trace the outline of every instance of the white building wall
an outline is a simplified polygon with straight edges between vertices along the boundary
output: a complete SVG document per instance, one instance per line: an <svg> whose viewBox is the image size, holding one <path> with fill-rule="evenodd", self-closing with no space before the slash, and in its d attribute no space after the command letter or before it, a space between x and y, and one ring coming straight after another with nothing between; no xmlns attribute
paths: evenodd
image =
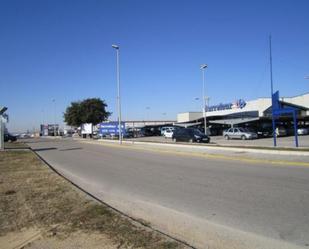
<svg viewBox="0 0 309 249"><path fill-rule="evenodd" d="M181 113L177 114L177 122L181 123L184 122L188 122L193 121L199 119L203 117L203 113L201 112L184 112L186 113Z"/></svg>

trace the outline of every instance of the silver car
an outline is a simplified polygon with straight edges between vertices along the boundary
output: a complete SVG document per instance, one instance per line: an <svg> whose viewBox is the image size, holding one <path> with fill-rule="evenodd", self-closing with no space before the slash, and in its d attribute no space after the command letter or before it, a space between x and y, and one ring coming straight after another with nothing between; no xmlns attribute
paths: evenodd
<svg viewBox="0 0 309 249"><path fill-rule="evenodd" d="M258 138L258 137L257 133L252 132L246 129L239 127L241 128L231 128L223 132L223 135L226 140L231 139L240 139L244 140L249 139L254 139Z"/></svg>

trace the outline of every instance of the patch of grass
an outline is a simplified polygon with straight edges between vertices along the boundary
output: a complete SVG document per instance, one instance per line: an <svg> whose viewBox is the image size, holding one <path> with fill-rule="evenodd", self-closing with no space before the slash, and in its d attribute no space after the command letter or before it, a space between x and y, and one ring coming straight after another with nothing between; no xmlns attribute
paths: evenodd
<svg viewBox="0 0 309 249"><path fill-rule="evenodd" d="M5 142L4 144L4 148L7 149L29 149L29 146L26 144L22 142L17 141L15 142Z"/></svg>
<svg viewBox="0 0 309 249"><path fill-rule="evenodd" d="M144 227L131 222L128 218L122 216L106 206L89 199L87 196L43 164L31 151L5 151L0 153L0 237L10 232L34 226L48 230L52 229L52 236L57 236L61 238L69 237L73 233L77 231L81 231L92 234L95 233L102 233L106 235L119 246L117 248L139 248L170 249L183 248L182 245Z"/></svg>

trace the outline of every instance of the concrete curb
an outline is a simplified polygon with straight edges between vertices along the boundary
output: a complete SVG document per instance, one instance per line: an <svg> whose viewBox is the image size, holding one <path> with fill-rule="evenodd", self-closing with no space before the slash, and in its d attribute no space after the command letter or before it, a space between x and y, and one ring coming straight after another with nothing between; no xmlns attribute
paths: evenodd
<svg viewBox="0 0 309 249"><path fill-rule="evenodd" d="M134 141L129 141L125 140L121 142L124 144L131 145L145 145L155 147L181 148L188 149L193 149L194 151L198 151L205 152L210 150L215 151L221 151L244 152L248 152L260 154L284 155L299 156L309 156L309 151L279 150L264 149L244 148L239 148L215 146L201 146L195 145L177 144L165 143L161 143ZM74 138L75 140L86 141L90 142L95 141L101 143L110 143L119 144L119 140L107 140L103 139L95 140L87 140L79 138Z"/></svg>

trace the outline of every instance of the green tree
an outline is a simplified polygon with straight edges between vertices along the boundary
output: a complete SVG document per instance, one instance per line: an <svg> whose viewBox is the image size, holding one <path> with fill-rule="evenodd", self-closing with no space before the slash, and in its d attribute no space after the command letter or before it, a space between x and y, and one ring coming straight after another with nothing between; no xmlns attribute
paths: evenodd
<svg viewBox="0 0 309 249"><path fill-rule="evenodd" d="M91 123L95 125L103 121L106 121L111 114L111 113L106 111L107 105L104 101L99 98L89 98L82 101L77 101L73 102L67 107L65 112L64 115L64 121L69 125L78 127L85 123Z"/></svg>

